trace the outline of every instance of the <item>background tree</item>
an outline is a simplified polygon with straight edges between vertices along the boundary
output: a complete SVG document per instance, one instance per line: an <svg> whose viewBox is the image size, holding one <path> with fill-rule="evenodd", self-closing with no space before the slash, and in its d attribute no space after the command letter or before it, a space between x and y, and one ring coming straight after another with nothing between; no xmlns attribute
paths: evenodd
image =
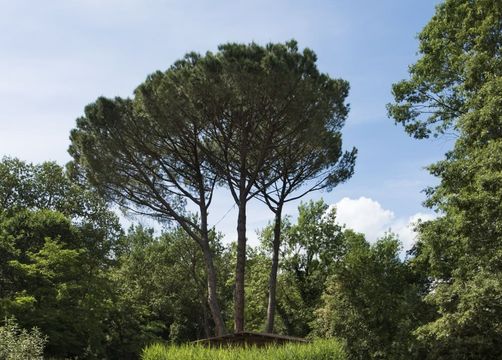
<svg viewBox="0 0 502 360"><path fill-rule="evenodd" d="M113 255L116 251L121 230L115 215L109 211L104 201L85 184L73 182L63 168L54 163L30 164L14 159L4 159L0 164L0 196L3 205L0 211L0 317L15 315L22 327L37 327L48 336L47 353L51 355L66 356L86 355L90 358L103 355L105 351L103 341L106 331L102 321L106 317L110 288L105 272L113 265Z"/></svg>
<svg viewBox="0 0 502 360"><path fill-rule="evenodd" d="M419 229L419 241L414 251L416 264L425 268L430 278L426 300L437 309L437 318L416 331L418 338L428 347L431 358L494 359L502 356L501 336L502 250L502 176L502 81L502 27L502 2L494 0L448 0L438 6L435 15L420 34L420 59L410 67L410 78L393 86L396 103L389 106L389 113L398 123L402 123L408 133L419 138L440 134L449 129L454 129L457 138L454 146L445 159L429 167L430 172L441 180L437 187L429 189L427 205L443 214L440 218L423 224Z"/></svg>
<svg viewBox="0 0 502 360"><path fill-rule="evenodd" d="M113 241L121 235L121 229L116 215L109 209L108 205L103 199L88 183L80 181L69 171L54 162L44 162L40 164L33 164L14 158L4 157L0 163L0 211L11 215L20 209L37 210L47 209L59 212L71 218L72 223L102 231L107 240L95 246L105 246L101 250L102 254L113 250Z"/></svg>
<svg viewBox="0 0 502 360"><path fill-rule="evenodd" d="M6 285L2 292L0 312L5 316L14 315L24 327L37 326L49 339L46 349L48 354L64 357L84 355L89 358L98 358L104 355L105 350L102 343L106 329L102 321L106 316L110 289L104 271L97 266L103 266L103 258L100 262L81 244L86 237L61 214L45 210L34 212L25 211L14 217L0 222L0 242L10 242L16 250L9 261L3 265L7 267Z"/></svg>
<svg viewBox="0 0 502 360"><path fill-rule="evenodd" d="M267 276L270 260L267 254L262 247L248 247L246 266L246 289L245 293L246 297L246 307L245 311L246 329L249 331L254 331L259 332L263 331L263 322L266 316L267 287L268 283L268 276Z"/></svg>
<svg viewBox="0 0 502 360"><path fill-rule="evenodd" d="M135 227L130 229L123 241L124 250L110 276L114 287L113 308L109 316L109 325L111 341L108 346L109 350L109 357L120 359L135 359L144 347L154 341L168 341L172 343L181 343L211 336L212 331L211 314L207 302L207 290L204 260L202 252L198 246L180 227L156 236L151 229ZM218 271L222 268L221 264L225 251L217 238L212 238L211 243ZM219 294L221 299L226 300L221 304L229 306L231 296ZM227 280L224 274L219 274L220 279Z"/></svg>
<svg viewBox="0 0 502 360"><path fill-rule="evenodd" d="M335 223L335 213L333 209L328 212L328 205L322 200L317 201L310 201L299 206L299 215L296 223L284 229L283 263L278 283L278 297L277 306L278 314L284 328L288 334L305 337L312 331L311 323L314 319L314 311L319 305L327 278L332 268L344 252L344 244L342 228ZM269 239L266 243L271 244L272 235L269 230Z"/></svg>
<svg viewBox="0 0 502 360"><path fill-rule="evenodd" d="M343 235L346 251L337 264L333 266L324 291L321 304L316 312L316 318L313 324L316 336L342 338L345 342L350 359L422 359L424 354L415 346L411 332L416 325L418 315L423 310L414 275L410 268L399 259L400 242L390 233L371 246L364 238L363 234L357 234L350 230L346 230Z"/></svg>
<svg viewBox="0 0 502 360"><path fill-rule="evenodd" d="M47 340L40 332L37 328L28 331L19 327L14 318L11 318L6 321L5 325L0 327L0 358L5 359L15 359L38 360L42 360L43 358L44 347Z"/></svg>

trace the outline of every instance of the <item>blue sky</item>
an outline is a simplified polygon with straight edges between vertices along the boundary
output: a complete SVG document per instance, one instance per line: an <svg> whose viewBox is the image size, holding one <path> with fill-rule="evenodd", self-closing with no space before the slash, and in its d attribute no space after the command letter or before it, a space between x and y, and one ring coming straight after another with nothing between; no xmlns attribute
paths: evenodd
<svg viewBox="0 0 502 360"><path fill-rule="evenodd" d="M34 162L53 160L63 164L70 159L66 151L69 144L68 135L86 105L100 96L130 96L133 90L152 71L165 69L188 51L206 52L225 42L281 42L294 38L299 42L299 46L312 48L317 54L319 70L349 81L351 111L343 132L345 147L357 146L359 153L354 177L330 193L315 193L308 197L314 199L322 197L330 204L338 204L340 221L366 233L371 241L390 228L399 234L408 247L413 236L408 227L409 219L428 218L430 211L420 205L425 198L421 190L437 182L423 168L442 157L452 144L448 139L417 141L409 137L386 116L385 104L392 100L390 92L391 84L407 76L407 67L416 60L417 44L416 35L433 15L436 0L386 0L238 1L83 0L17 1L0 0L0 157L6 155ZM220 190L211 213L212 220L230 241L234 236L236 210L232 210L220 221L232 204L227 194ZM254 232L273 217L260 203L252 202L248 217L248 235L252 243L257 240ZM297 202L286 208L288 213L295 216Z"/></svg>

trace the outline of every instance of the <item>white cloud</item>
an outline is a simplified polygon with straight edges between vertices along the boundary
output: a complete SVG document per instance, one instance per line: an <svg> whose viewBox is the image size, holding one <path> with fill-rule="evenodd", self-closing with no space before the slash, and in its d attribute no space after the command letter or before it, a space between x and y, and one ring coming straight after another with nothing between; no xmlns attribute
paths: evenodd
<svg viewBox="0 0 502 360"><path fill-rule="evenodd" d="M416 240L416 234L414 230L415 225L419 220L424 221L430 220L434 218L434 214L419 212L409 217L397 217L393 211L383 208L379 202L370 198L365 197L361 197L357 199L351 199L346 197L331 206L336 208L337 218L338 223L354 230L358 232L363 233L368 241L374 242L388 231L396 233L403 244L403 251L409 250L413 245Z"/></svg>
<svg viewBox="0 0 502 360"><path fill-rule="evenodd" d="M361 197L358 199L352 199L345 197L332 206L336 207L338 223L354 230L365 234L368 241L373 242L385 232L388 230L395 218L395 214L389 210L383 209L381 205L376 201L366 197Z"/></svg>
<svg viewBox="0 0 502 360"><path fill-rule="evenodd" d="M414 230L418 222L422 221L422 222L434 219L436 215L429 213L425 213L419 212L407 218L398 219L393 223L391 227L393 232L397 234L403 245L403 250L405 251L411 249L416 240L416 233Z"/></svg>

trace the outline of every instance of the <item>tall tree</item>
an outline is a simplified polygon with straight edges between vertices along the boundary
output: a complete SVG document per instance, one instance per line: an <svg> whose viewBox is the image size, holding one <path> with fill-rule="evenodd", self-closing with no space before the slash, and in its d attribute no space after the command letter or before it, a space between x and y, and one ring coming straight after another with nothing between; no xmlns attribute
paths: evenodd
<svg viewBox="0 0 502 360"><path fill-rule="evenodd" d="M208 137L212 139L207 150L214 167L226 183L238 208L237 240L236 285L234 304L234 329L241 332L244 328L244 291L246 248L246 209L248 201L260 193L267 193L267 189L281 177L287 181L296 176L295 183L287 187L288 196L303 181L313 178L335 162L340 156L338 129L346 113L346 108L343 103L348 90L347 82L340 80L334 80L317 70L315 54L308 48L300 52L295 40L282 44L269 44L264 47L256 45L227 44L220 47L216 54L209 53L197 63L195 72L197 80L190 97L192 103L199 106L212 125L208 128ZM298 158L293 159L294 144L302 148L304 158L310 140L311 167L295 170L291 169ZM324 140L322 145L313 141L316 130L325 132L317 134ZM288 172L280 168L281 161L287 161ZM345 170L350 172L351 165L347 164ZM266 198L273 204L273 195ZM323 134L332 131L331 136Z"/></svg>
<svg viewBox="0 0 502 360"><path fill-rule="evenodd" d="M86 115L77 121L77 129L73 131L71 153L86 171L90 179L123 205L133 205L137 211L162 218L176 221L200 244L208 259L208 273L211 307L217 325L223 326L216 303L211 296L215 294L213 283L208 239L207 214L214 188L220 180L227 185L238 208L236 273L234 311L234 329L241 332L244 328L244 283L246 248L246 207L249 200L275 180L278 174L270 170L276 154L291 150L288 146L298 132L306 131L311 127L310 109L319 102L327 105L320 112L330 113L340 97L337 89L344 93L346 84L319 73L315 64L315 54L307 49L300 53L295 41L284 44L270 44L264 47L256 45L226 44L219 47L219 51L201 56L192 52L164 73L155 73L135 91L135 100L109 100L102 98L86 109ZM182 206L185 201L191 201L199 209L200 227L185 214ZM265 183L257 182L261 172L270 176Z"/></svg>
<svg viewBox="0 0 502 360"><path fill-rule="evenodd" d="M341 128L343 127L348 111L348 107L344 102L348 92L348 82L341 80L334 80L321 75L320 79L316 79L321 85L314 91L300 90L295 102L297 109L290 114L292 127L308 121L308 127L301 129L295 128L284 131L291 131L290 139L274 156L274 162L271 169L267 169L271 173L261 173L258 180L261 190L260 197L267 205L274 214L274 229L272 245L272 261L269 276L267 318L265 328L266 332L273 332L276 306L276 298L277 276L279 264L279 251L281 244L281 226L282 211L285 203L296 200L311 192L324 189L330 190L338 184L347 180L353 173L356 154L355 148L350 152L342 152ZM276 180L267 185L271 177Z"/></svg>
<svg viewBox="0 0 502 360"><path fill-rule="evenodd" d="M146 81L136 89L134 99L112 99L101 98L85 108L85 116L77 119L77 128L72 131L70 153L75 159L77 167L82 169L91 182L117 203L140 214L152 216L162 221L176 221L199 245L204 255L207 276L208 300L217 335L225 334L226 330L217 297L217 282L210 242L210 229L208 225L208 211L218 178L209 168L206 157L201 149L203 139L201 132L205 125L200 117L191 110L190 105L183 96L183 87L190 85L187 79L191 62L197 58L188 56L185 60L179 61L164 73L157 72L148 77ZM198 219L185 212L185 205L188 201L196 207Z"/></svg>
<svg viewBox="0 0 502 360"><path fill-rule="evenodd" d="M420 34L420 59L410 67L410 78L393 86L396 103L389 106L390 115L412 135L419 138L440 134L452 128L456 136L455 145L443 160L429 167L430 172L441 179L439 186L428 190L428 205L440 211L442 216L436 220L423 224L419 230L419 241L415 249L416 262L425 266L431 279L426 300L435 306L437 313L436 319L417 330L416 334L429 348L431 358L494 359L502 356L500 341L502 334L502 308L501 304L502 284L502 159L502 2L495 0L448 0L438 6L435 15Z"/></svg>

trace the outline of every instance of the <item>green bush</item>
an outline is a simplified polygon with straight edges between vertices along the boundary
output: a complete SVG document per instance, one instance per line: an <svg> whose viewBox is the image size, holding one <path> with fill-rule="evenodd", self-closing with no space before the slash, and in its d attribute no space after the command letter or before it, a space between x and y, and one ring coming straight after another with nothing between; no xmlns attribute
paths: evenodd
<svg viewBox="0 0 502 360"><path fill-rule="evenodd" d="M148 347L143 351L142 360L211 360L217 359L222 360L267 360L271 359L276 360L346 360L346 355L340 342L333 340L320 340L307 344L290 344L258 348L254 347L208 348L196 345L171 346L160 344L155 344Z"/></svg>
<svg viewBox="0 0 502 360"><path fill-rule="evenodd" d="M20 328L14 318L6 319L5 325L0 328L0 359L5 360L42 360L44 347L47 341L46 337L41 334L39 330L35 328L30 331Z"/></svg>

